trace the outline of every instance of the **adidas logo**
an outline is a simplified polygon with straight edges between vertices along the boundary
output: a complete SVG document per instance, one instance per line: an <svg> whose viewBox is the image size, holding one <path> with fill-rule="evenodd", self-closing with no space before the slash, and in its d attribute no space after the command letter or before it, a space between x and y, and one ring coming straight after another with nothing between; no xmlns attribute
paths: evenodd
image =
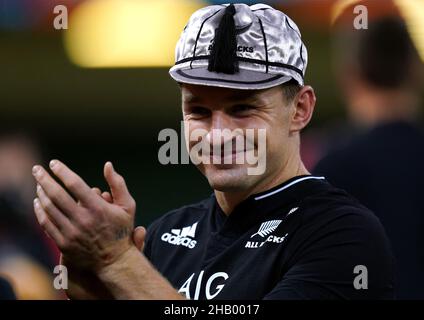
<svg viewBox="0 0 424 320"><path fill-rule="evenodd" d="M197 241L193 239L195 236L195 234L198 222L197 222L192 225L181 229L171 229L170 233L165 233L161 236L161 240L170 244L175 245L181 245L191 249L195 247L197 243Z"/></svg>
<svg viewBox="0 0 424 320"><path fill-rule="evenodd" d="M264 238L265 237L277 229L277 228L282 221L283 220L271 220L262 223L258 231L250 237L252 238L257 235L258 235Z"/></svg>
<svg viewBox="0 0 424 320"><path fill-rule="evenodd" d="M178 236L183 237L190 237L194 238L195 237L195 233L198 222L197 222L191 226L182 228L183 229L172 229L171 232L172 233Z"/></svg>

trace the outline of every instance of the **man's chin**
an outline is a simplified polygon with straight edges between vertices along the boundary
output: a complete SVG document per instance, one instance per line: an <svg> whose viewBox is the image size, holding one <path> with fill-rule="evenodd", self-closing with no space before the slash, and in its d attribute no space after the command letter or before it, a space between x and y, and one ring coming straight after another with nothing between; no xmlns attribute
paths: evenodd
<svg viewBox="0 0 424 320"><path fill-rule="evenodd" d="M211 187L215 190L223 192L237 192L245 190L249 188L249 177L247 174L247 167L234 167L232 168L215 168L208 170L206 170L205 174Z"/></svg>

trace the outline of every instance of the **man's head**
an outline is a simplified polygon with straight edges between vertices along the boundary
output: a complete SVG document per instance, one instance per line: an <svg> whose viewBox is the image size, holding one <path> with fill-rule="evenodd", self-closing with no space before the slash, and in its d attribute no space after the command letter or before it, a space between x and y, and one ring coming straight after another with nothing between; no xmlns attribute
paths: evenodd
<svg viewBox="0 0 424 320"><path fill-rule="evenodd" d="M250 7L244 4L208 6L194 13L184 30L176 47L176 65L170 69L171 76L180 84L182 96L182 105L190 156L215 190L227 192L234 192L259 189L261 184L272 183L287 166L299 160L299 133L307 124L311 118L315 102L315 96L312 88L304 85L303 79L307 63L307 50L302 42L299 30L292 20L282 13L266 5L259 4Z"/></svg>
<svg viewBox="0 0 424 320"><path fill-rule="evenodd" d="M367 29L355 30L345 15L350 16L352 10L348 7L345 14L341 16L335 26L336 34L334 45L337 76L348 107L349 114L354 121L362 125L368 125L383 121L394 121L413 116L421 87L420 74L422 70L422 64L409 33L406 24L397 13L371 18Z"/></svg>
<svg viewBox="0 0 424 320"><path fill-rule="evenodd" d="M260 188L261 184L268 184L292 162L298 160L299 154L299 133L311 119L315 102L315 96L312 88L308 86L301 87L293 84L275 86L268 89L254 90L244 90L186 84L181 84L183 114L189 140L188 146L190 151L194 150L196 144L201 141L209 146L198 156L203 160L198 162L197 167L207 178L212 188L223 192L240 191ZM229 131L229 135L214 136L214 132L224 132ZM242 159L241 163L237 164L237 156ZM195 135L196 131L200 132L200 136ZM216 150L220 150L220 154L216 154ZM253 173L249 174L248 167ZM260 135L261 130L265 135ZM248 159L254 159L253 163Z"/></svg>

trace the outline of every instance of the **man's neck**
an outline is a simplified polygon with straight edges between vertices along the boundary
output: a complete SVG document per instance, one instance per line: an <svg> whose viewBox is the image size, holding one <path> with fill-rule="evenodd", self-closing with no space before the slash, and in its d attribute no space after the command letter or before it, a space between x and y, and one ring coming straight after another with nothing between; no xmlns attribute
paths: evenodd
<svg viewBox="0 0 424 320"><path fill-rule="evenodd" d="M410 92L401 90L362 90L360 94L355 95L355 97L350 103L350 107L351 115L356 122L367 127L372 127L379 123L398 121L413 121L416 115L418 109L419 101L418 97L414 94Z"/></svg>
<svg viewBox="0 0 424 320"><path fill-rule="evenodd" d="M306 168L300 158L299 161L296 165L291 168L287 168L280 171L277 174L266 179L261 180L259 183L248 190L244 190L239 192L224 192L216 190L214 192L218 203L220 207L226 215L229 215L234 209L237 205L246 199L251 195L266 191L276 186L285 182L294 177L302 175L306 175L310 174Z"/></svg>

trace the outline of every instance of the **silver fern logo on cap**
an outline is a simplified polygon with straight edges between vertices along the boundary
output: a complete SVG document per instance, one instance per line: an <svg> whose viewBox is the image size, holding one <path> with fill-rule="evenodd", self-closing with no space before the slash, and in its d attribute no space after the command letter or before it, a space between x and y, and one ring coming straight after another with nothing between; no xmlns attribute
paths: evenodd
<svg viewBox="0 0 424 320"><path fill-rule="evenodd" d="M257 235L264 237L270 234L276 230L279 225L282 221L283 220L271 220L262 223L258 231L250 237L252 238Z"/></svg>

